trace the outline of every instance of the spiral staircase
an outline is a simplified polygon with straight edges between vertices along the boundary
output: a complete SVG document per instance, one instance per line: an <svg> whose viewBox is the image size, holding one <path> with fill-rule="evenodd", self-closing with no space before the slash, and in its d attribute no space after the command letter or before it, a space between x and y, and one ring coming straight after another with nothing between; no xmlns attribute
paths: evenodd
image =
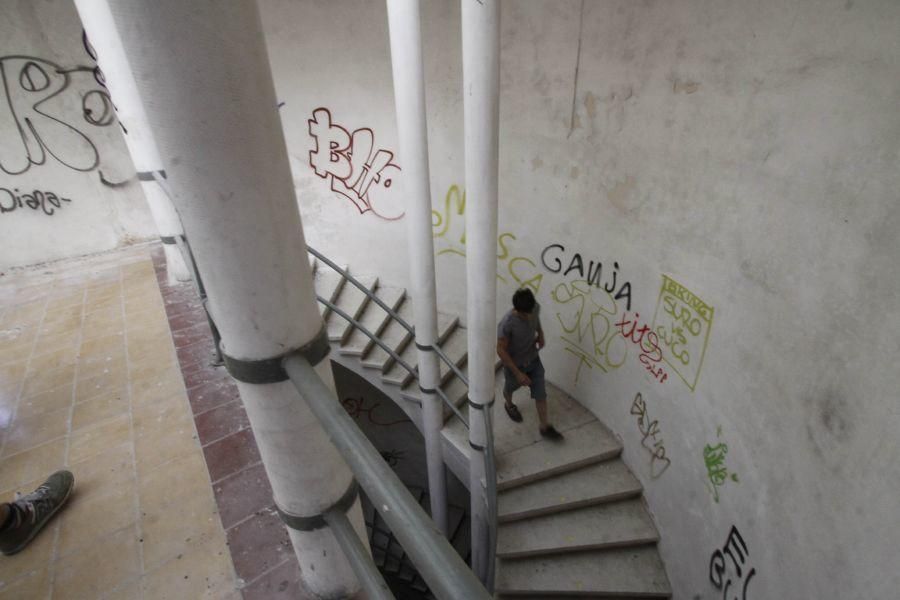
<svg viewBox="0 0 900 600"><path fill-rule="evenodd" d="M501 597L671 598L671 590L657 547L659 536L642 495L642 486L620 458L622 447L612 433L576 400L554 386L547 385L553 423L565 436L564 442L549 442L539 435L534 404L520 392L514 399L523 414L524 423L514 423L498 410L494 430L498 488L498 517L496 595ZM411 332L348 279L349 269L310 257L317 291L332 347L331 359L362 377L392 399L422 431L421 396L414 377L399 361L415 366L417 353ZM374 558L386 577L428 597L408 557L371 508L367 506L366 515ZM445 407L445 425L441 432L445 463L462 482L468 482L469 453L468 430L449 407ZM466 332L455 316L438 314L439 348L466 375ZM412 302L403 289L382 284L377 277L352 274L353 278L407 323L412 321ZM462 415L468 414L467 387L448 366L441 364L441 389ZM464 556L467 551L458 536L463 519L454 518L452 541ZM397 356L393 356L344 317L348 316L370 331ZM498 371L496 396L501 398L502 378Z"/></svg>

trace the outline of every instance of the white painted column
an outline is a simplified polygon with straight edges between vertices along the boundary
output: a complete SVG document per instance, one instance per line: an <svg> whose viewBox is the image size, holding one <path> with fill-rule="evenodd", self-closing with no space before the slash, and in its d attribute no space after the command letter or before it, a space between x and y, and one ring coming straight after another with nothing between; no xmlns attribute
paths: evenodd
<svg viewBox="0 0 900 600"><path fill-rule="evenodd" d="M495 386L496 338L496 281L499 132L499 0L461 0L463 64L466 209L468 362L470 402L484 408L469 410L471 455L470 468L470 485L472 525L472 568L482 581L487 581L489 566L488 534L489 528L484 485L484 453L476 448L486 447L486 436L494 433L485 431L482 410L491 410Z"/></svg>
<svg viewBox="0 0 900 600"><path fill-rule="evenodd" d="M124 139L138 174L138 178L159 234L163 242L170 284L191 279L186 259L176 245L175 238L184 234L181 221L170 199L157 182L153 180L151 173L164 171L163 163L152 132L108 4L106 0L76 0L76 6L89 41L97 54L97 62L106 79L106 86L116 109L116 116L125 129Z"/></svg>
<svg viewBox="0 0 900 600"><path fill-rule="evenodd" d="M419 386L423 393L422 411L432 519L443 533L447 534L446 472L443 457L440 431L443 426L443 409L441 399L434 391L440 384L439 360L436 353L422 348L437 345L437 310L428 152L424 78L420 26L420 5L418 0L387 0L395 101L400 153L403 169L399 184L406 199L406 216L415 326L415 339L418 349Z"/></svg>
<svg viewBox="0 0 900 600"><path fill-rule="evenodd" d="M278 506L282 512L300 565L304 584L319 598L351 598L359 589L356 578L330 530L320 522L310 531L308 521L337 505L354 483L352 474L291 382L281 379L280 358L288 352L322 340L323 324L316 302L312 278L256 2L252 0L236 0L225 3L214 0L111 0L110 6L157 141L168 159L169 178L221 336L229 372L244 380L238 384ZM361 540L367 539L358 498L347 512ZM316 368L326 381L332 379L327 359ZM261 383L239 373L242 363ZM264 377L262 366L268 364L270 377Z"/></svg>

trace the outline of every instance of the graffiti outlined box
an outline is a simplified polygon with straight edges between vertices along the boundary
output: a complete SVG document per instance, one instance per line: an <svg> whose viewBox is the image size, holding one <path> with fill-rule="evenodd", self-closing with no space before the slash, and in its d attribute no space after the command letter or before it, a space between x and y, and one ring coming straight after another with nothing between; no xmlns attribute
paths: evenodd
<svg viewBox="0 0 900 600"><path fill-rule="evenodd" d="M659 337L664 360L691 390L695 390L705 356L714 314L714 309L684 286L664 274L653 322L652 329Z"/></svg>

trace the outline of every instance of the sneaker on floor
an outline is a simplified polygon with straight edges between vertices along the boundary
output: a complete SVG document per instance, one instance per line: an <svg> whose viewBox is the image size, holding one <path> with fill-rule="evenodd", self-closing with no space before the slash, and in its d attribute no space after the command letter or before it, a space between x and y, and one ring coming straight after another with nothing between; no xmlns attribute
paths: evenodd
<svg viewBox="0 0 900 600"><path fill-rule="evenodd" d="M5 555L11 555L23 550L67 500L74 486L74 475L66 470L60 470L53 474L40 486L30 494L19 496L10 505L10 516L5 528L0 531L0 551Z"/></svg>
<svg viewBox="0 0 900 600"><path fill-rule="evenodd" d="M540 434L544 437L550 440L555 441L560 441L565 438L561 433L556 430L553 425L549 425L546 429L540 429Z"/></svg>

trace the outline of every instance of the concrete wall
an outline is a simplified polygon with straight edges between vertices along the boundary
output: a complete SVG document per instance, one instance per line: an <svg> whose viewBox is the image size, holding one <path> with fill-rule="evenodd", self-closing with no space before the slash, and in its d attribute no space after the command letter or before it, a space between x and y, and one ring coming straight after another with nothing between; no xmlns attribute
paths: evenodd
<svg viewBox="0 0 900 600"><path fill-rule="evenodd" d="M544 356L550 379L576 396L622 437L627 461L642 480L662 536L661 549L678 599L714 598L746 588L746 598L883 598L896 596L900 465L897 352L900 327L900 207L900 4L892 0L814 0L779 2L517 0L503 3L499 273L501 298L526 281L538 292L549 341ZM301 208L310 243L362 273L376 273L394 284L406 283L405 229L398 189L404 158L398 157L385 12L381 2L262 0L262 9ZM435 239L442 309L464 314L464 228L459 206L463 176L459 3L448 0L424 3ZM367 156L378 181L361 167ZM339 153L317 153L334 142Z"/></svg>
<svg viewBox="0 0 900 600"><path fill-rule="evenodd" d="M0 215L0 269L100 251L157 235L140 189L109 97L95 78L95 62L83 43L81 24L71 1L35 2L0 0ZM125 183L114 188L102 182Z"/></svg>

